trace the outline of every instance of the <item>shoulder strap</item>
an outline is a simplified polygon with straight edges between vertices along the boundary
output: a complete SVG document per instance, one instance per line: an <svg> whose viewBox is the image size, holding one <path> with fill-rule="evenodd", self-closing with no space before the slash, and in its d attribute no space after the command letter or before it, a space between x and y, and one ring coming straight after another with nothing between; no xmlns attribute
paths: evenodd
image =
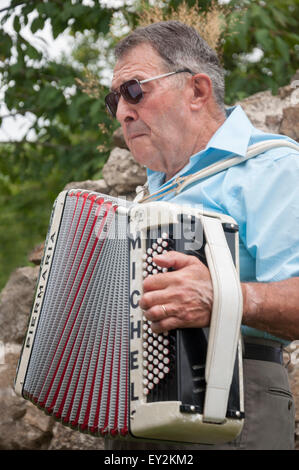
<svg viewBox="0 0 299 470"><path fill-rule="evenodd" d="M275 139L271 140L267 140L251 145L247 150L245 157L233 157L215 163L193 174L175 178L172 182L165 186L160 190L143 198L139 192L134 201L139 202L153 201L158 199L169 192L174 192L178 194L188 186L195 182L216 174L231 167L244 162L251 158L252 158L273 148L282 147L289 147L299 152L299 144L282 139Z"/></svg>

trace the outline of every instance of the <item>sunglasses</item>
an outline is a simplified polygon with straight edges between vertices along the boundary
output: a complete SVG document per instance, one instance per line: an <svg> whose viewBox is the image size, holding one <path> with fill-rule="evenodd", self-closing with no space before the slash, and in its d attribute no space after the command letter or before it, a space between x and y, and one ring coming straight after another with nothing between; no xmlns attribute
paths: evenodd
<svg viewBox="0 0 299 470"><path fill-rule="evenodd" d="M171 72L156 76L152 78L147 79L140 81L136 79L132 79L123 83L120 87L118 91L113 91L108 94L105 98L105 104L107 109L111 116L115 118L120 97L123 96L124 100L131 104L135 104L139 103L142 99L144 95L141 86L142 84L165 77L176 74L184 72L194 74L191 70L187 69L182 69L177 71Z"/></svg>

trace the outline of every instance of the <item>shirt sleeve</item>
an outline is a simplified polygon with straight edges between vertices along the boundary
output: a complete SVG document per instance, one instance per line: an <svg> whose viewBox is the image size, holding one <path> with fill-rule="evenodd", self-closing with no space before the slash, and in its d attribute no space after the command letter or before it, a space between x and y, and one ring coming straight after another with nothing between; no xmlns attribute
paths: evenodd
<svg viewBox="0 0 299 470"><path fill-rule="evenodd" d="M227 212L239 222L240 237L246 249L255 261L255 273L257 281L262 282L279 281L290 277L299 276L299 153L289 153L288 149L284 153L280 150L266 153L228 170L223 181L222 194L222 201Z"/></svg>

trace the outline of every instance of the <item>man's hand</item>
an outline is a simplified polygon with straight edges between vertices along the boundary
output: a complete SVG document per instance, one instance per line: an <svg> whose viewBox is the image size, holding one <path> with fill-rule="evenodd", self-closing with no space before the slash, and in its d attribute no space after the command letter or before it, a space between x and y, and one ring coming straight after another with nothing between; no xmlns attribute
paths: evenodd
<svg viewBox="0 0 299 470"><path fill-rule="evenodd" d="M197 328L209 326L213 302L213 290L209 270L196 257L173 251L163 255L159 255L153 259L158 266L175 269L173 271L150 276L144 280L144 294L141 298L139 304L144 311L145 317L152 322L152 330L157 333L173 329L190 327ZM299 277L277 282L263 283L241 283L243 294L243 324L269 333L278 337L293 340L299 338Z"/></svg>
<svg viewBox="0 0 299 470"><path fill-rule="evenodd" d="M157 333L178 328L189 328L187 327L197 328L209 326L213 302L213 291L211 279L209 271L205 265L194 256L184 254L173 251L164 255L160 255L154 258L154 262L159 266L167 268L173 268L174 271L152 275L145 279L144 284L144 294L140 300L139 305L144 311L145 317L152 322L151 329Z"/></svg>

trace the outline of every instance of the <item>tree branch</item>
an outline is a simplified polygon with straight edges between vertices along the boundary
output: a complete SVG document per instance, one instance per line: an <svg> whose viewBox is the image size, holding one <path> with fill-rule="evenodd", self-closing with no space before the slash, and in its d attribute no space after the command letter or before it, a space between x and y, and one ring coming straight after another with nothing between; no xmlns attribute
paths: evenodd
<svg viewBox="0 0 299 470"><path fill-rule="evenodd" d="M11 5L2 9L0 9L0 13L13 9L21 5L25 5L29 3L25 1L21 1L19 4ZM31 3L35 3L33 2L28 2Z"/></svg>
<svg viewBox="0 0 299 470"><path fill-rule="evenodd" d="M28 112L33 112L30 110L25 110L24 112L16 111L18 112L8 114L1 116L0 114L0 119L2 119L2 120L6 118L13 117L15 117L19 115L23 116Z"/></svg>

